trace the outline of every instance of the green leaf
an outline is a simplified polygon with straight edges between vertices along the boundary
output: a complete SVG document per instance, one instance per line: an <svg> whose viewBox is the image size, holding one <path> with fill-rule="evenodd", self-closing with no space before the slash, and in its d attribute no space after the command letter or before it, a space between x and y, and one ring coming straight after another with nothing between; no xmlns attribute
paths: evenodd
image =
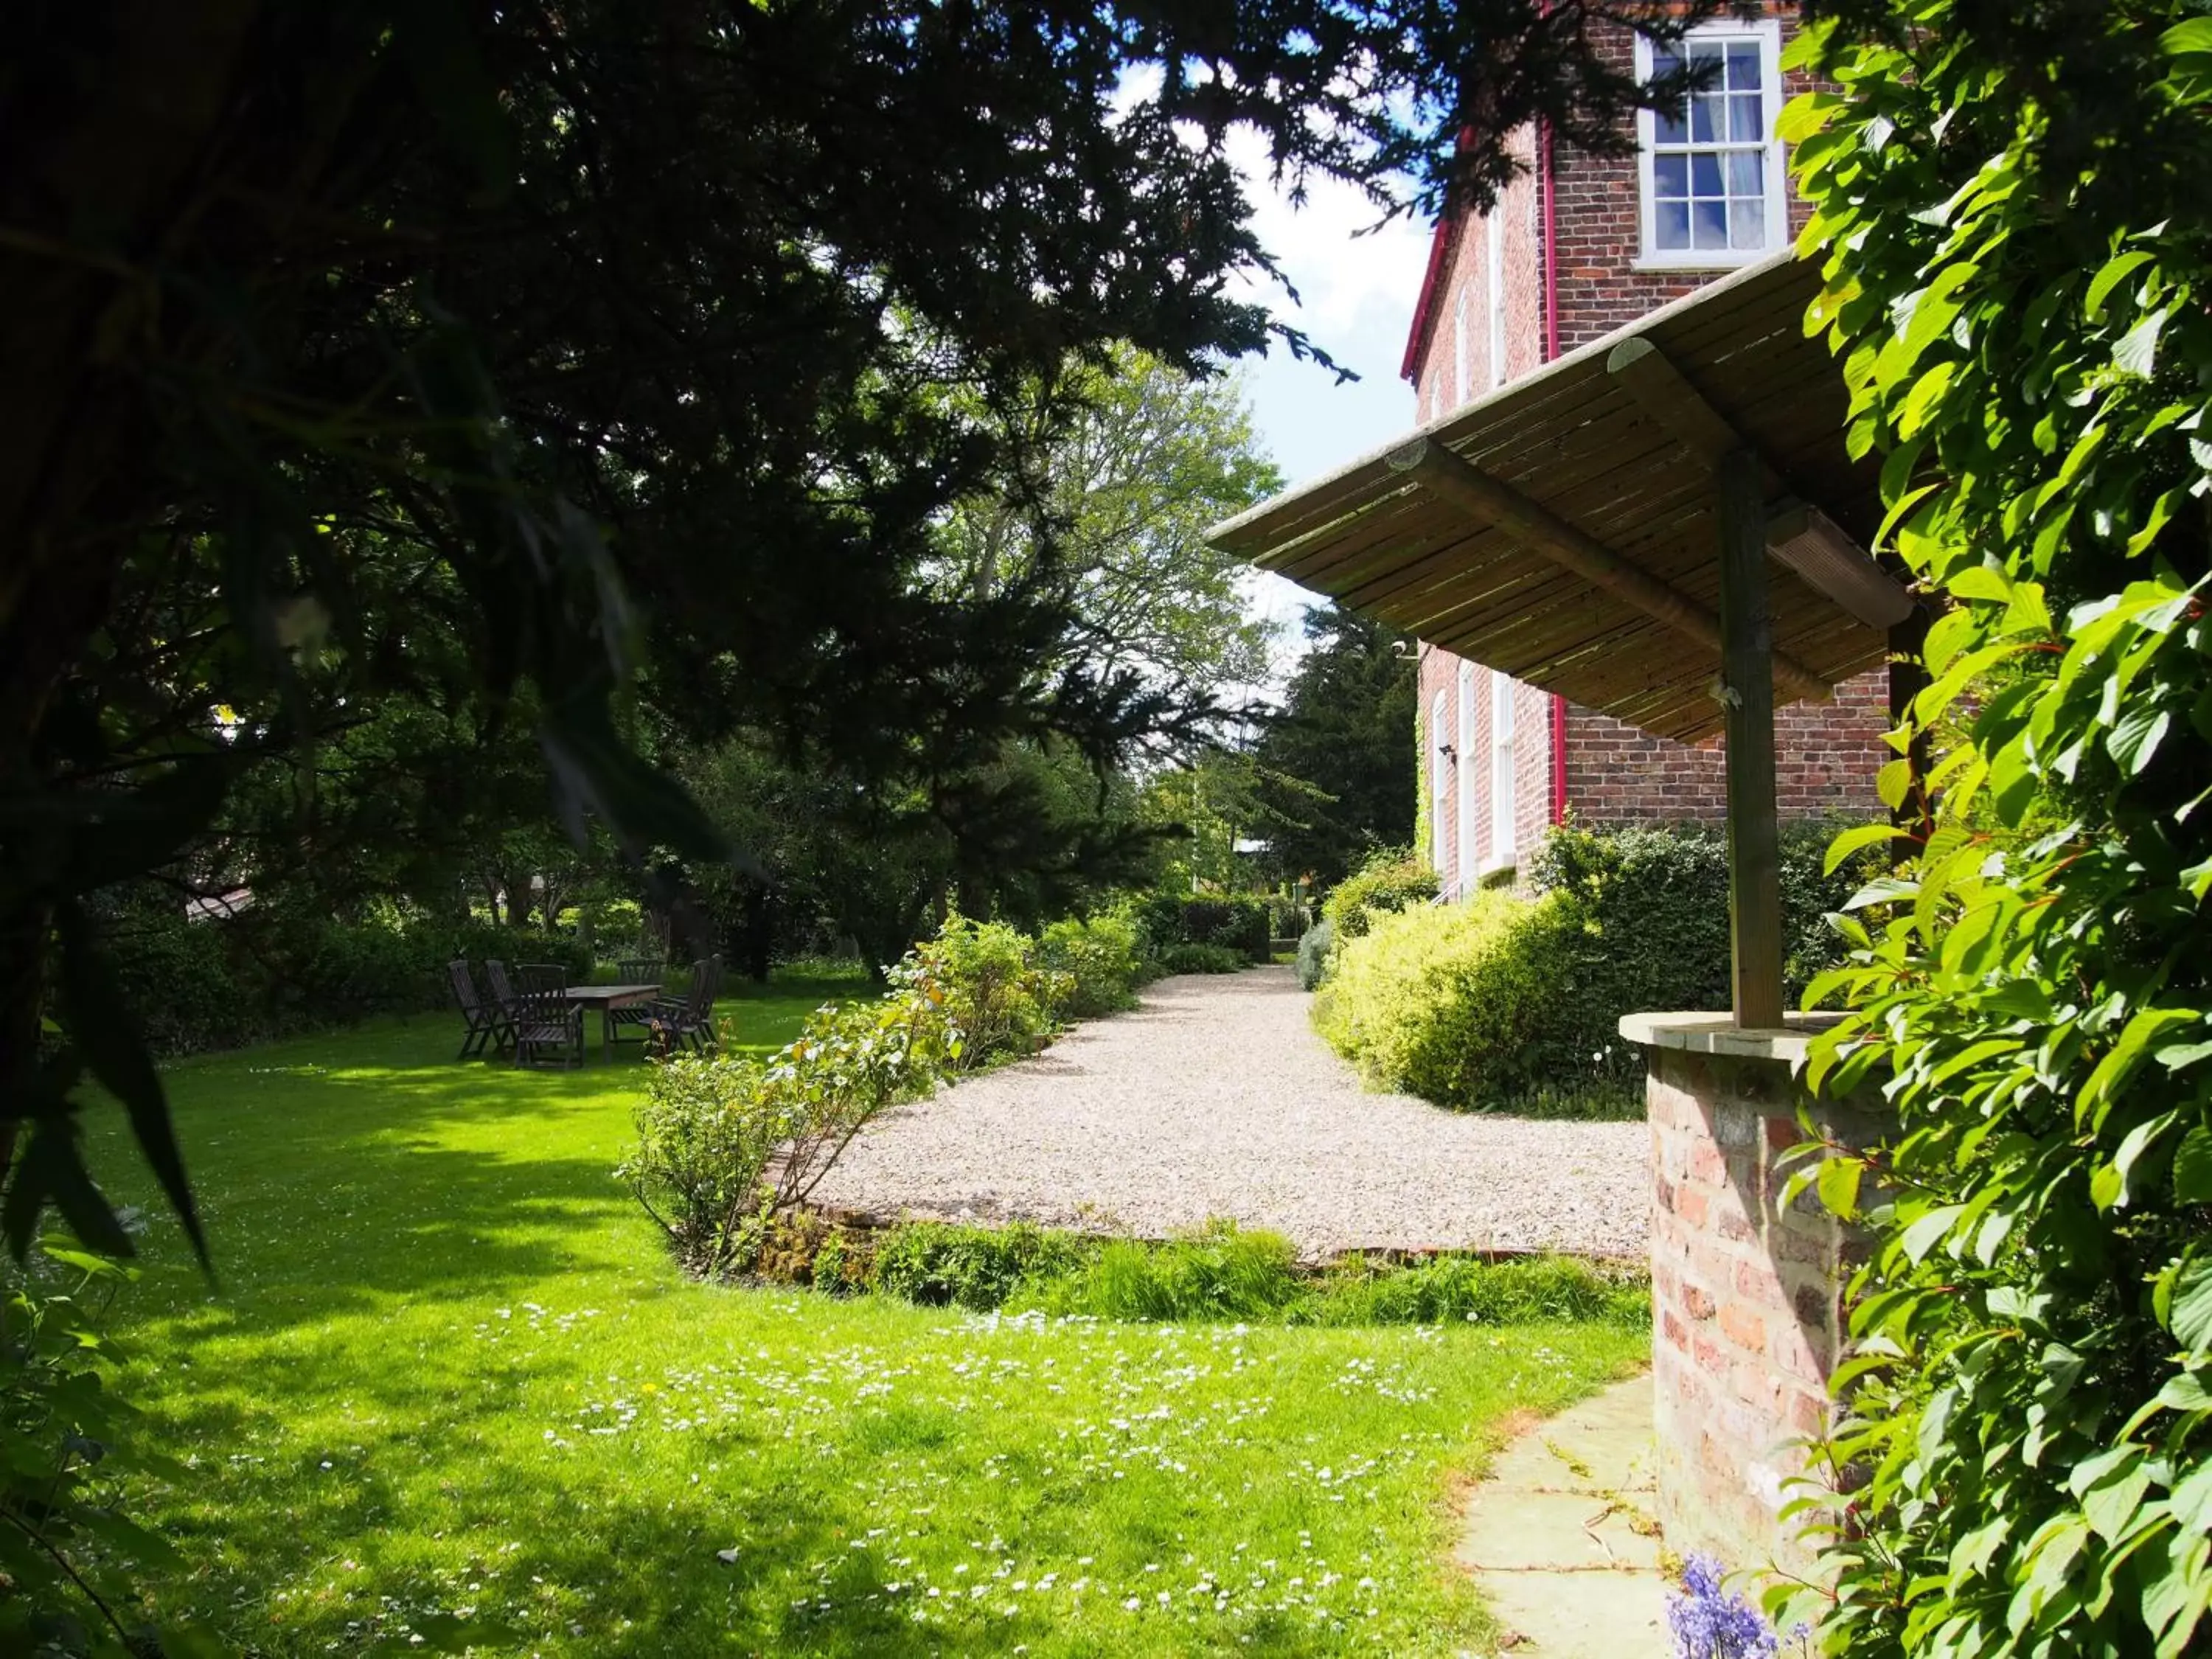
<svg viewBox="0 0 2212 1659"><path fill-rule="evenodd" d="M1883 803L1893 811L1900 810L1910 793L1913 778L1913 765L1910 757L1900 757L1883 764L1876 775L1876 793Z"/></svg>
<svg viewBox="0 0 2212 1659"><path fill-rule="evenodd" d="M2212 1129L2200 1123L2185 1134L2174 1158L2173 1179L2177 1201L2185 1204L2212 1203Z"/></svg>
<svg viewBox="0 0 2212 1659"><path fill-rule="evenodd" d="M90 922L78 906L65 907L56 918L62 946L58 989L71 1042L94 1077L122 1103L132 1132L204 1267L210 1259L161 1081L147 1046L129 1014L127 1000L108 961L94 942ZM127 1240L118 1254L131 1254Z"/></svg>
<svg viewBox="0 0 2212 1659"><path fill-rule="evenodd" d="M2100 1165L2092 1175L2090 1182L2090 1195L2093 1202L2100 1212L2112 1210L2119 1201L2125 1188L2124 1173L2114 1164Z"/></svg>
<svg viewBox="0 0 2212 1659"><path fill-rule="evenodd" d="M2097 1455L2075 1466L2069 1484L2081 1503L2083 1513L2096 1533L2108 1543L2116 1543L2131 1529L2137 1512L2148 1489L2150 1477L2139 1448L2123 1445Z"/></svg>
<svg viewBox="0 0 2212 1659"><path fill-rule="evenodd" d="M1857 826L1840 833L1829 845L1824 862L1824 873L1832 875L1841 865L1863 848L1911 839L1908 832L1893 825L1876 823Z"/></svg>
<svg viewBox="0 0 2212 1659"><path fill-rule="evenodd" d="M1939 1206L1921 1216L1906 1227L1901 1237L1901 1247L1909 1260L1917 1264L1944 1239L1966 1207L1962 1205L1953 1204Z"/></svg>
<svg viewBox="0 0 2212 1659"><path fill-rule="evenodd" d="M2178 57L2193 53L2212 52L2212 16L2191 18L2170 28L2160 38L2160 48L2166 55Z"/></svg>
<svg viewBox="0 0 2212 1659"><path fill-rule="evenodd" d="M2134 250L2116 256L2106 263L2091 283L2084 300L2084 313L2093 320L2101 314L2106 301L2115 288L2130 274L2152 260L2154 256L2148 251Z"/></svg>
<svg viewBox="0 0 2212 1659"><path fill-rule="evenodd" d="M2106 748L2116 763L2130 776L2141 775L2154 755L2171 726L2167 711L2155 705L2138 703L2128 708L2106 737Z"/></svg>
<svg viewBox="0 0 2212 1659"><path fill-rule="evenodd" d="M1815 1188L1824 1206L1839 1217L1848 1218L1856 1213L1858 1194L1864 1166L1862 1159L1843 1157L1830 1159L1820 1165Z"/></svg>
<svg viewBox="0 0 2212 1659"><path fill-rule="evenodd" d="M2149 1046L2161 1035L2180 1026L2197 1024L2202 1017L2197 1010L2154 1007L2139 1010L2131 1017L2111 1051L2098 1064L2076 1099L2075 1121L2086 1121L2132 1073Z"/></svg>
<svg viewBox="0 0 2212 1659"><path fill-rule="evenodd" d="M2009 574L1996 566L1986 563L1965 568L1947 576L1944 585L1948 592L1958 599L2008 604L2013 595L2014 583Z"/></svg>
<svg viewBox="0 0 2212 1659"><path fill-rule="evenodd" d="M2142 378L2150 377L2154 368L2160 336L2170 313L2163 309L2148 314L2124 337L2114 348L2114 365L2124 373Z"/></svg>
<svg viewBox="0 0 2212 1659"><path fill-rule="evenodd" d="M2212 1257L2197 1256L2184 1263L2174 1279L2168 1322L2172 1333L2187 1351L2195 1352L2212 1347Z"/></svg>

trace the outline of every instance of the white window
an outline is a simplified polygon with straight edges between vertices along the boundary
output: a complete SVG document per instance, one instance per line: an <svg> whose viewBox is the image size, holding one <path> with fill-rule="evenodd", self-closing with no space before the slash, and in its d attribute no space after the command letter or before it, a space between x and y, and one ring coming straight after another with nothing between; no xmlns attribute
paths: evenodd
<svg viewBox="0 0 2212 1659"><path fill-rule="evenodd" d="M1440 689L1435 693L1430 713L1430 732L1431 767L1430 792L1431 826L1431 854L1432 868L1441 876L1445 870L1449 848L1446 829L1447 791L1449 781L1449 747L1447 732L1446 692Z"/></svg>
<svg viewBox="0 0 2212 1659"><path fill-rule="evenodd" d="M1457 679L1458 720L1457 738L1456 794L1458 829L1455 890L1462 896L1474 889L1479 863L1476 782L1480 771L1480 750L1477 737L1475 665L1470 662L1460 663Z"/></svg>
<svg viewBox="0 0 2212 1659"><path fill-rule="evenodd" d="M1502 386L1506 378L1506 319L1504 263L1504 225L1499 212L1493 210L1486 223L1489 381L1492 390Z"/></svg>
<svg viewBox="0 0 2212 1659"><path fill-rule="evenodd" d="M1456 404L1463 405L1469 400L1473 386L1471 369L1471 341L1468 315L1468 285L1463 282L1459 285L1455 306Z"/></svg>
<svg viewBox="0 0 2212 1659"><path fill-rule="evenodd" d="M1639 36L1636 52L1638 75L1647 80L1688 67L1704 71L1702 85L1672 108L1639 112L1642 264L1666 267L1723 267L1745 263L1784 245L1788 238L1785 159L1775 131L1781 98L1778 22L1718 22L1698 27L1675 45L1662 46Z"/></svg>
<svg viewBox="0 0 2212 1659"><path fill-rule="evenodd" d="M1492 670L1490 683L1492 777L1492 820L1491 868L1503 868L1514 863L1516 855L1515 682L1505 673Z"/></svg>

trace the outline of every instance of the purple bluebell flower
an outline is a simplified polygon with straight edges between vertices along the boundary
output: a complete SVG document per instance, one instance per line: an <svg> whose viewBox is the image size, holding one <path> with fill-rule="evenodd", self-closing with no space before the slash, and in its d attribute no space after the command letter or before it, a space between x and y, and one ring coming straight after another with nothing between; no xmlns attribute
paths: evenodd
<svg viewBox="0 0 2212 1659"><path fill-rule="evenodd" d="M1723 1568L1716 1559L1704 1555L1692 1555L1684 1563L1681 1590L1668 1596L1668 1620L1675 1643L1674 1659L1776 1659L1779 1644L1774 1631L1746 1597L1724 1589Z"/></svg>

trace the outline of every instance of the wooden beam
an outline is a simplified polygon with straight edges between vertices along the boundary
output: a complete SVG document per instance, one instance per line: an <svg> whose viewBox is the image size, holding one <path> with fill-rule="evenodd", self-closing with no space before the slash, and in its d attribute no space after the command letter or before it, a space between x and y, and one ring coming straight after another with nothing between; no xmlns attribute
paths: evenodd
<svg viewBox="0 0 2212 1659"><path fill-rule="evenodd" d="M1533 550L1718 654L1724 654L1722 620L1698 602L1649 573L1515 488L1488 476L1444 447L1427 437L1418 437L1389 454L1389 465L1472 516L1501 527ZM1828 682L1785 653L1771 653L1771 676L1797 697L1826 702L1833 695ZM1764 556L1764 513L1756 525ZM1771 683L1764 693L1771 702Z"/></svg>
<svg viewBox="0 0 2212 1659"><path fill-rule="evenodd" d="M1739 448L1723 456L1717 471L1723 659L1727 828L1729 855L1733 1008L1738 1027L1763 1028L1783 1025L1783 927L1780 901L1774 721L1770 667L1772 627L1768 605L1763 469L1753 452Z"/></svg>
<svg viewBox="0 0 2212 1659"><path fill-rule="evenodd" d="M1623 342L1607 356L1607 371L1655 422L1710 468L1717 468L1727 457L1747 447L1730 425L1680 373L1659 349L1640 335Z"/></svg>
<svg viewBox="0 0 2212 1659"><path fill-rule="evenodd" d="M1913 609L1912 597L1875 560L1802 497L1805 494L1778 468L1761 456L1761 490L1783 498L1786 505L1767 522L1765 538L1771 550L1814 589L1867 627L1887 629ZM1652 421L1708 467L1717 469L1732 453L1752 447L1650 340L1639 335L1622 342L1607 355L1607 370Z"/></svg>

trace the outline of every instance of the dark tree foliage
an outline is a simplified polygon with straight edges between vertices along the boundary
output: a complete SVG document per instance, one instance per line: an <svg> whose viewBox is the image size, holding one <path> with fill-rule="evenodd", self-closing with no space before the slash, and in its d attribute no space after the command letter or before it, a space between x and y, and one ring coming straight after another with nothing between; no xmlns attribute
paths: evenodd
<svg viewBox="0 0 2212 1659"><path fill-rule="evenodd" d="M1255 749L1259 796L1270 820L1265 829L1273 858L1286 877L1310 874L1322 889L1335 885L1379 848L1401 842L1412 833L1416 813L1414 735L1418 676L1409 640L1386 626L1332 605L1308 610L1304 622L1310 645L1291 679L1284 708L1266 726Z"/></svg>
<svg viewBox="0 0 2212 1659"><path fill-rule="evenodd" d="M311 756L332 731L432 679L537 744L571 827L594 820L624 853L716 854L713 827L623 736L617 712L634 684L706 735L750 720L868 763L892 745L945 773L1048 734L1107 758L1165 712L1133 678L1036 672L1065 618L1050 561L981 602L954 602L913 578L947 505L1024 472L947 386L986 406L1066 361L1121 341L1199 370L1266 343L1270 325L1234 283L1269 266L1222 141L1240 123L1264 131L1280 174L1352 177L1401 210L1482 195L1509 167L1504 135L1537 117L1576 142L1604 142L1634 90L1585 44L1589 18L1656 10L1606 0L915 8L878 0L672 0L672 3L29 0L0 75L0 1156L10 1172L0 1221L19 1250L50 1200L88 1241L127 1251L77 1152L71 1089L88 1068L120 1097L172 1199L198 1237L157 1080L119 1006L85 896L171 862L215 819L234 776L278 750ZM40 1007L57 1014L68 1041L40 1058Z"/></svg>

